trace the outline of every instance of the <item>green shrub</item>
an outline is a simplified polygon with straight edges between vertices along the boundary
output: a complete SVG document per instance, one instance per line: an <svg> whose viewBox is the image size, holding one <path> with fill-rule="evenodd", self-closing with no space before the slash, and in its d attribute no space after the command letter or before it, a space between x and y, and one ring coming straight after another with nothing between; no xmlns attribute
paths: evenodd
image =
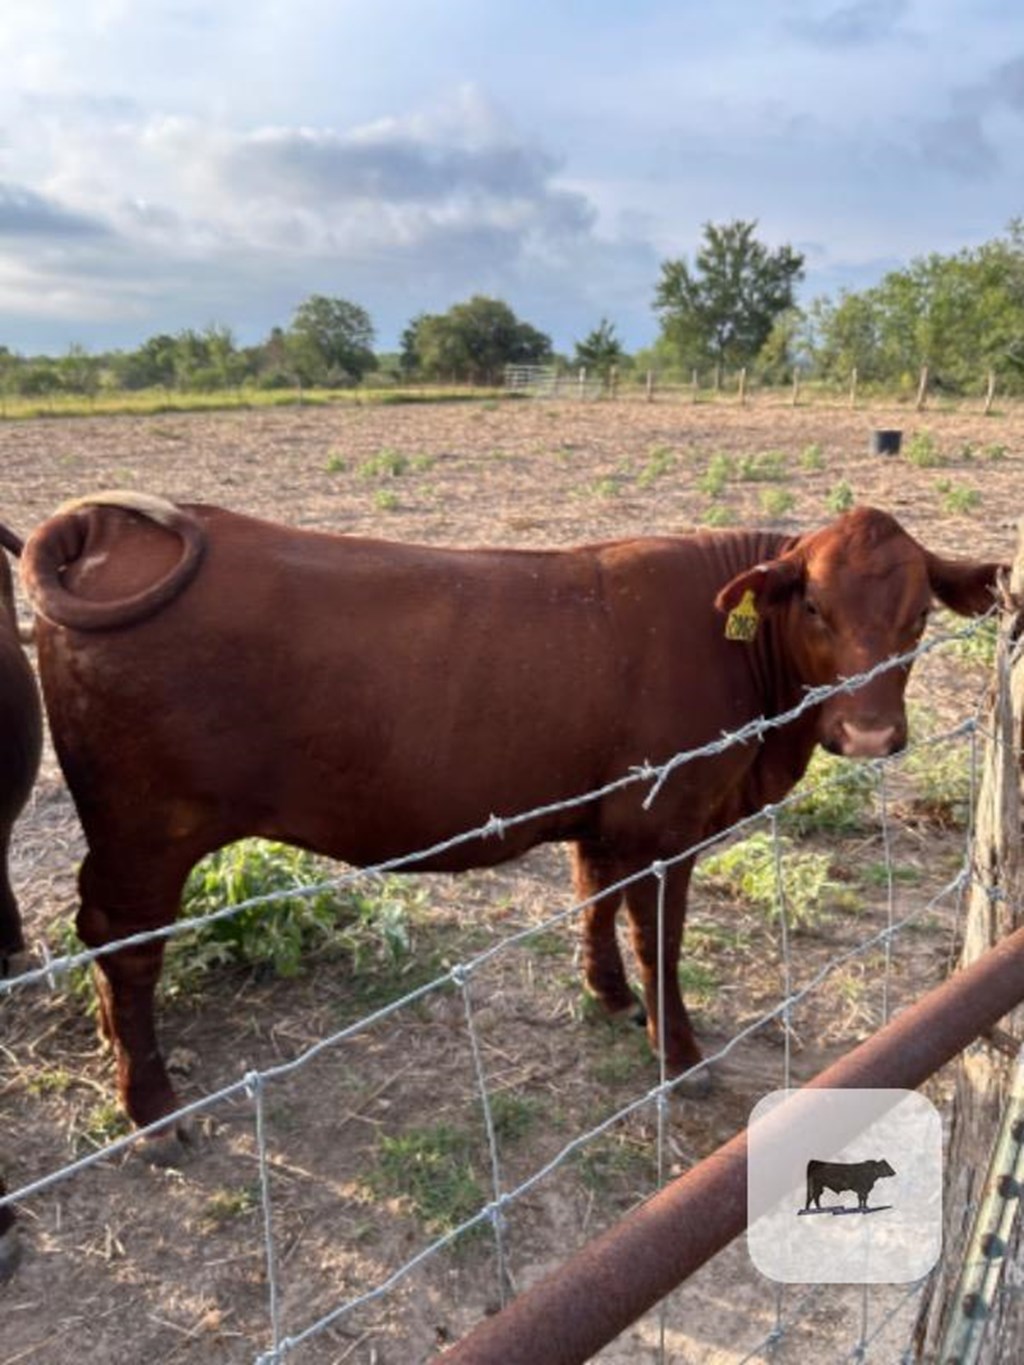
<svg viewBox="0 0 1024 1365"><path fill-rule="evenodd" d="M872 813L877 783L871 767L866 764L831 755L818 747L815 752L804 776L794 789L791 800L779 811L780 826L800 836L815 832L834 834L850 834L863 829Z"/></svg>
<svg viewBox="0 0 1024 1365"><path fill-rule="evenodd" d="M396 966L409 951L409 916L425 894L398 876L337 888L328 886L300 895L301 889L323 883L328 867L323 861L290 845L249 838L215 852L196 865L185 884L182 917L197 918L224 907L271 894L281 898L251 906L230 917L200 926L194 935L169 945L163 983L165 993L173 995L192 987L205 970L228 963L268 968L282 977L296 974L307 951L332 945L351 954L354 971L363 970L369 961Z"/></svg>
<svg viewBox="0 0 1024 1365"><path fill-rule="evenodd" d="M905 450L907 460L917 467L931 467L942 464L943 460L929 431L922 431L914 434L908 441Z"/></svg>
<svg viewBox="0 0 1024 1365"><path fill-rule="evenodd" d="M727 484L735 475L734 462L726 455L719 453L711 457L705 472L697 481L698 489L711 498L717 497L724 489Z"/></svg>
<svg viewBox="0 0 1024 1365"><path fill-rule="evenodd" d="M836 484L826 497L826 505L833 514L838 515L850 509L854 502L854 496L852 488L845 479Z"/></svg>
<svg viewBox="0 0 1024 1365"><path fill-rule="evenodd" d="M810 443L802 452L800 458L801 468L807 471L814 471L821 470L825 464L822 448L819 443Z"/></svg>
<svg viewBox="0 0 1024 1365"><path fill-rule="evenodd" d="M742 481L765 482L781 481L787 477L787 455L780 451L767 451L757 454L749 454L742 456L738 464L738 476Z"/></svg>
<svg viewBox="0 0 1024 1365"><path fill-rule="evenodd" d="M650 454L646 463L637 476L637 484L641 487L649 487L658 479L668 474L675 468L676 460L671 450L667 447L656 447Z"/></svg>
<svg viewBox="0 0 1024 1365"><path fill-rule="evenodd" d="M704 886L743 901L773 923L779 916L774 841L770 832L761 831L721 851L705 856L696 869L695 878ZM825 853L793 852L793 840L780 834L782 857L782 881L786 902L788 923L793 926L812 925L821 920L830 909L851 903L850 893L830 877L830 859Z"/></svg>
<svg viewBox="0 0 1024 1365"><path fill-rule="evenodd" d="M981 503L981 495L978 490L955 484L948 480L940 480L937 486L938 490L942 495L942 504L945 511L951 513L967 513L975 509Z"/></svg>
<svg viewBox="0 0 1024 1365"><path fill-rule="evenodd" d="M795 504L795 496L791 491L784 489L769 489L762 492L761 503L764 513L771 518L777 518L783 516L791 510Z"/></svg>
<svg viewBox="0 0 1024 1365"><path fill-rule="evenodd" d="M395 478L405 474L411 466L408 458L390 447L382 450L359 465L359 474L365 479Z"/></svg>
<svg viewBox="0 0 1024 1365"><path fill-rule="evenodd" d="M732 509L722 504L717 504L710 507L702 516L701 524L710 528L721 528L734 524L736 519Z"/></svg>

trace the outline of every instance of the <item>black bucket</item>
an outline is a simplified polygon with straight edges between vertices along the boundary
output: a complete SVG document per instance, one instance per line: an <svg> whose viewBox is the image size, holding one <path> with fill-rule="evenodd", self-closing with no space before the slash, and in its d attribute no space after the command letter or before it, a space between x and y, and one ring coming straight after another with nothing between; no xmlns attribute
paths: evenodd
<svg viewBox="0 0 1024 1365"><path fill-rule="evenodd" d="M873 432L871 436L869 449L872 455L898 455L901 447L902 431L893 429L880 429Z"/></svg>

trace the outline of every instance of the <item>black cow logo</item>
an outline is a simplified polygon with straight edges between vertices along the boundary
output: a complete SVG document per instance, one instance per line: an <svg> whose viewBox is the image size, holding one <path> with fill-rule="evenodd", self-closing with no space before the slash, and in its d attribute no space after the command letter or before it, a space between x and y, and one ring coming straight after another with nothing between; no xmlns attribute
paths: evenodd
<svg viewBox="0 0 1024 1365"><path fill-rule="evenodd" d="M881 1208L870 1209L867 1202L876 1181L897 1174L885 1159L849 1163L808 1160L806 1175L806 1207L799 1213L830 1212L837 1213L858 1211L864 1213L881 1211ZM839 1195L846 1191L854 1191L858 1198L858 1210L841 1205L821 1207L821 1196L825 1188Z"/></svg>

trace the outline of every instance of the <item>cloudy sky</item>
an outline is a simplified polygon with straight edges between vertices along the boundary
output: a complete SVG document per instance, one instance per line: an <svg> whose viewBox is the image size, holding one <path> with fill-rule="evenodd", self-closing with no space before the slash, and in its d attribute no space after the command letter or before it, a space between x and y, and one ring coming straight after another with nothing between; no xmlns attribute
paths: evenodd
<svg viewBox="0 0 1024 1365"><path fill-rule="evenodd" d="M920 253L953 251L997 236L1024 207L1024 15L1019 0L723 0L712 6L687 0L432 0L22 0L7 0L0 24L0 343L25 352L136 345L153 333L215 323L231 327L240 343L260 340L313 292L349 298L371 313L381 350L394 348L408 319L482 293L500 297L566 351L606 315L630 350L650 343L658 331L651 303L661 260L694 252L704 223L755 218L766 243L792 242L808 259L802 299L866 285Z"/></svg>

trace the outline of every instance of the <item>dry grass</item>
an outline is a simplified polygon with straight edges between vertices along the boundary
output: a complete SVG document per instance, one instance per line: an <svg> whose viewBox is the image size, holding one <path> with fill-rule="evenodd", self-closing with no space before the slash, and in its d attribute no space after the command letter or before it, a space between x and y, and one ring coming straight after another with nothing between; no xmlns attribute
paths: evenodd
<svg viewBox="0 0 1024 1365"><path fill-rule="evenodd" d="M658 404L491 404L125 417L0 424L1 519L24 533L63 499L104 486L136 487L316 527L432 542L550 545L649 532L684 532L723 506L736 523L766 523L765 490L788 491L793 505L776 524L797 530L827 521L837 484L893 512L933 550L1010 555L1024 447L1024 416ZM214 1108L194 1154L171 1172L130 1160L104 1163L24 1204L25 1263L1 1295L0 1365L87 1362L244 1362L268 1346L267 1296L251 1105L239 1101ZM460 997L443 990L268 1088L267 1110L283 1330L294 1334L342 1298L372 1288L428 1237L407 1195L387 1185L384 1157L400 1138L427 1160L455 1132L464 1175L487 1193L488 1168ZM295 1054L414 980L569 905L570 891L562 850L547 847L504 869L427 879L429 910L414 923L414 955L402 973L355 976L344 959L317 959L299 979L283 983L225 970L194 998L166 1004L159 1022L183 1098L190 1099ZM591 1017L578 988L575 935L564 925L496 958L473 981L476 1021L490 1084L504 1107L503 1176L510 1187L581 1131L653 1084L657 1074L642 1039ZM42 1175L111 1129L112 1074L79 1001L33 988L0 1004L0 1166L13 1188ZM654 1115L645 1110L531 1192L510 1211L510 1266L516 1288L527 1286L653 1189ZM425 1361L495 1304L497 1285L491 1244L484 1235L439 1258L296 1353L303 1362ZM775 935L742 907L697 894L690 955L704 1040L719 1044L779 998L781 974ZM774 1325L774 1295L736 1245L669 1303L672 1358L728 1364ZM50 939L72 906L81 835L51 754L29 810L17 829L14 867L30 940ZM670 1127L674 1168L682 1169L742 1126L754 1101L781 1083L781 1035L768 1028L732 1055L711 1101L677 1106ZM875 957L846 966L794 1018L795 1071L806 1077L879 1024L881 967ZM885 893L868 872L883 856L877 827L845 839L840 854L862 906L797 937L797 982L885 921ZM892 830L898 914L925 902L955 865L963 837L923 820L903 820ZM953 907L945 906L897 944L892 992L897 1005L934 984L947 965ZM951 720L969 712L984 674L945 657L918 670L913 693ZM852 1346L860 1301L834 1292L774 1359L807 1360L824 1340ZM874 427L927 428L945 465L923 468L867 455L868 433ZM644 1321L600 1357L608 1361L654 1361L657 1324ZM942 479L978 492L975 510L951 512ZM718 454L735 474L712 499L706 473ZM877 1290L872 1312L894 1300ZM998 442L1003 458L980 453Z"/></svg>

